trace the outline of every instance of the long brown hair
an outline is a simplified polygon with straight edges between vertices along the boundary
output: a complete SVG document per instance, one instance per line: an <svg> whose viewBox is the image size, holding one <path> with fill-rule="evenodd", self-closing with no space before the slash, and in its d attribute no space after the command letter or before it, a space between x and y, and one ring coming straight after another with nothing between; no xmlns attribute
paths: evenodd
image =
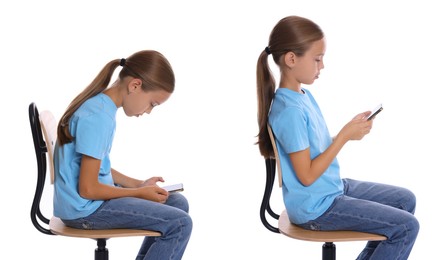
<svg viewBox="0 0 442 260"><path fill-rule="evenodd" d="M163 90L171 94L174 91L175 81L174 73L170 64L166 58L159 52L151 50L144 50L135 53L126 59L115 59L106 64L95 78L70 104L61 118L58 125L57 132L59 145L63 145L72 142L73 138L69 130L69 121L76 110L88 99L104 91L108 86L114 72L119 65L123 66L118 76L121 81L129 75L142 81L142 89L147 92L153 90Z"/></svg>
<svg viewBox="0 0 442 260"><path fill-rule="evenodd" d="M288 52L292 52L301 58L314 42L325 37L320 27L310 20L299 16L289 16L280 20L275 26L270 34L268 46L262 51L258 59L257 66L257 87L258 109L258 122L259 130L257 143L259 147L261 155L267 158L274 156L272 146L267 128L268 116L269 112L276 88L276 83L268 63L268 56L271 54L276 65L280 66L281 58Z"/></svg>

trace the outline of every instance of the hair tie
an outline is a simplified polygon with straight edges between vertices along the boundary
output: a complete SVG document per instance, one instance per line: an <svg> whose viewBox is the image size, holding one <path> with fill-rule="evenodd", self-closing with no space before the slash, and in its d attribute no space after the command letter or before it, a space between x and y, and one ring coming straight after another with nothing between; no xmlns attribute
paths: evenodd
<svg viewBox="0 0 442 260"><path fill-rule="evenodd" d="M124 66L126 61L127 60L123 58L121 59L120 60L120 64L118 65L123 66Z"/></svg>
<svg viewBox="0 0 442 260"><path fill-rule="evenodd" d="M271 51L269 47L265 47L265 51L269 56L271 53Z"/></svg>

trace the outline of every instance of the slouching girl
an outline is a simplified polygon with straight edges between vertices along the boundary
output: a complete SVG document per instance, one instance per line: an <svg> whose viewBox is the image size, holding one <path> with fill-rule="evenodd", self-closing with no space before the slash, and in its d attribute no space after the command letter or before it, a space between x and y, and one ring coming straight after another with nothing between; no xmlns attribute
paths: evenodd
<svg viewBox="0 0 442 260"><path fill-rule="evenodd" d="M146 237L141 246L136 259L181 259L191 235L192 221L188 213L189 207L186 199L181 193L169 193L156 184L165 180L161 177L153 177L143 180L132 178L112 168L109 156L116 127L116 112L121 107L127 116L139 116L150 113L154 107L164 103L174 91L175 80L173 71L167 59L160 52L149 50L136 52L126 59L115 59L106 64L96 77L70 104L60 120L57 131L58 137L54 157L55 170L54 215L62 219L67 226L83 229L107 229L118 228L156 230L162 233L162 237ZM113 73L118 66L122 66L117 79L109 86ZM145 133L139 133L141 137Z"/></svg>

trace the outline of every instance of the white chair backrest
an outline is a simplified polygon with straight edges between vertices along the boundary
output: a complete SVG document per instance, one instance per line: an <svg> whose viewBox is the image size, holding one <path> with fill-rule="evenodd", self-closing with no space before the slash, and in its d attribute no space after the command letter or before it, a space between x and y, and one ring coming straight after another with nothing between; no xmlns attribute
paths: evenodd
<svg viewBox="0 0 442 260"><path fill-rule="evenodd" d="M53 156L54 152L55 144L57 140L57 122L55 118L51 112L47 110L40 112L39 116L40 118L40 122L43 134L46 144L48 152L48 156L50 172L50 176L51 184L55 183L54 182L54 167Z"/></svg>
<svg viewBox="0 0 442 260"><path fill-rule="evenodd" d="M269 124L267 124L267 127L272 145L276 162L277 166L278 177L279 187L282 187L282 174L280 162L279 154L277 149L276 140L274 137L273 132Z"/></svg>

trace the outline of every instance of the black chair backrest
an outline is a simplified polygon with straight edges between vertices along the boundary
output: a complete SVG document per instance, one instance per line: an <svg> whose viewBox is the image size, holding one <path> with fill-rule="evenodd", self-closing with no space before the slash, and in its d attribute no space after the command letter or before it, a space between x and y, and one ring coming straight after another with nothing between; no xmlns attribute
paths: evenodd
<svg viewBox="0 0 442 260"><path fill-rule="evenodd" d="M47 226L49 223L49 219L45 217L42 213L40 209L40 203L42 196L44 188L46 178L47 164L47 147L45 141L43 137L42 130L40 122L39 113L37 107L35 103L31 103L29 106L29 117L32 134L36 156L38 170L37 175L37 180L36 189L31 209L31 219L33 224L37 230L45 234L53 235L53 233L47 228L42 225L41 222L45 223Z"/></svg>
<svg viewBox="0 0 442 260"><path fill-rule="evenodd" d="M275 226L271 225L267 219L267 213L272 217L277 220L279 219L279 215L274 212L271 208L270 204L270 200L274 184L276 169L276 160L273 158L265 158L266 170L266 179L265 190L260 209L260 215L261 221L266 228L271 231L276 233L280 233L279 229Z"/></svg>

